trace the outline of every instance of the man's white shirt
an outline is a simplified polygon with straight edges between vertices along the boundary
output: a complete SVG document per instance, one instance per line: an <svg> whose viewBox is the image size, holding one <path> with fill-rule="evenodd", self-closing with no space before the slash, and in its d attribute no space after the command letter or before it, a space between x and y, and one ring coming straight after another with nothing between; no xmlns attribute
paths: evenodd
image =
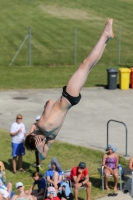
<svg viewBox="0 0 133 200"><path fill-rule="evenodd" d="M21 129L23 130L14 136L12 136L12 142L15 143L20 144L18 143L23 143L24 139L25 139L25 135L26 131L25 126L23 123L19 123L19 124L16 122L15 122L11 125L10 129L10 133L12 133L16 132L20 129Z"/></svg>

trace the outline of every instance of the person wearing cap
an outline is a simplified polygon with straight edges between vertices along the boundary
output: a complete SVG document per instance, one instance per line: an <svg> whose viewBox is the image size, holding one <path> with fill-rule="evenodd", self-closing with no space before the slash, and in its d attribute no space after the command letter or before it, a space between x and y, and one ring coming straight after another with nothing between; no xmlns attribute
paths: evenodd
<svg viewBox="0 0 133 200"><path fill-rule="evenodd" d="M58 196L57 197L56 189L52 186L51 186L47 188L47 198L44 199L46 200L60 200Z"/></svg>
<svg viewBox="0 0 133 200"><path fill-rule="evenodd" d="M17 169L17 157L18 159L18 163L19 171L21 172L25 172L25 171L22 167L22 158L24 154L25 156L24 140L26 136L26 131L25 126L22 122L23 116L20 114L19 113L16 117L16 122L13 123L10 128L10 135L12 139L12 157L13 157L12 161L13 169L13 173L16 174L17 172L16 167Z"/></svg>
<svg viewBox="0 0 133 200"><path fill-rule="evenodd" d="M37 124L39 128L38 134L37 132L27 136L25 141L25 145L27 149L27 150L31 151L36 149L37 148L40 154L41 158L41 159L45 159L50 148L58 134L65 120L65 118L67 114L70 109L71 108L80 102L81 98L81 94L80 93L86 81L87 81L88 75L92 69L100 59L109 40L113 38L114 36L112 28L113 23L113 19L108 18L105 23L103 31L98 41L90 53L83 61L79 66L77 70L72 75L68 82L66 86L63 87L62 93L61 95L55 103L53 99L48 100L45 104L42 115L40 119ZM46 137L46 141L42 141L42 137Z"/></svg>
<svg viewBox="0 0 133 200"><path fill-rule="evenodd" d="M18 195L13 195L12 200L21 200L19 199L26 200L36 200L33 196L26 193L24 189L24 186L22 182L17 182L16 184L16 188L18 192Z"/></svg>
<svg viewBox="0 0 133 200"><path fill-rule="evenodd" d="M87 198L87 200L90 200L91 190L91 182L89 180L89 175L88 170L85 163L84 162L80 162L78 166L73 167L70 173L70 179L72 182L72 184L74 188L74 194L75 200L78 200L78 189L83 186L87 187L86 188Z"/></svg>
<svg viewBox="0 0 133 200"><path fill-rule="evenodd" d="M36 119L36 122L32 124L30 129L29 134L33 133L34 131L39 129L37 125L38 120L39 122L40 116L36 116L35 121Z"/></svg>
<svg viewBox="0 0 133 200"><path fill-rule="evenodd" d="M31 134L37 131L38 130L39 130L38 126L37 125L38 120L39 122L40 116L36 116L35 121L36 119L36 122L32 124L30 129L29 134ZM38 158L37 163L40 164L41 164L41 158L40 160L38 155ZM38 154L37 148L35 151L35 157L36 159L36 154Z"/></svg>
<svg viewBox="0 0 133 200"><path fill-rule="evenodd" d="M110 190L108 186L108 179L111 174L114 178L114 192L118 191L117 190L118 180L118 168L119 158L118 154L115 153L116 149L115 148L112 144L109 144L106 149L106 153L103 155L102 164L104 166L105 182L105 187L108 191Z"/></svg>

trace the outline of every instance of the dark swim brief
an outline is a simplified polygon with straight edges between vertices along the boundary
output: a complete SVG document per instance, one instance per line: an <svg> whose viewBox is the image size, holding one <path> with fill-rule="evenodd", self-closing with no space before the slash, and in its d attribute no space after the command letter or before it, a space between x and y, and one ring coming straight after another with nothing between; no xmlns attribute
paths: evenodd
<svg viewBox="0 0 133 200"><path fill-rule="evenodd" d="M66 92L66 85L65 87L64 85L62 94L72 105L73 106L79 103L79 102L81 98L81 96L80 92L78 97L74 97L70 95Z"/></svg>
<svg viewBox="0 0 133 200"><path fill-rule="evenodd" d="M38 126L39 129L43 134L46 138L48 140L54 140L55 139L57 135L53 133L49 132L45 132L45 130L39 127Z"/></svg>

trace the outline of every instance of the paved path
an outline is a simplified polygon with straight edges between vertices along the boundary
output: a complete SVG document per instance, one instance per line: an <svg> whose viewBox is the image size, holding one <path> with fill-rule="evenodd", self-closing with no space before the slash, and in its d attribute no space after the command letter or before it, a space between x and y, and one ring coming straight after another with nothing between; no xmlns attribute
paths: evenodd
<svg viewBox="0 0 133 200"><path fill-rule="evenodd" d="M117 196L114 197L114 196L109 197L107 196L104 197L102 198L96 200L132 200L132 198L129 193L127 194L123 194L123 192L119 191Z"/></svg>
<svg viewBox="0 0 133 200"><path fill-rule="evenodd" d="M97 88L83 88L82 93L82 99L80 103L72 108L68 113L66 119L62 128L57 138L58 140L78 145L104 150L106 146L107 126L108 120L112 119L121 121L125 123L128 129L128 153L129 157L133 155L133 141L133 90L131 89L125 91L117 89L115 90L107 90L103 88L99 87ZM42 89L40 90L34 90L0 91L0 128L9 129L12 122L15 121L16 114L21 113L24 117L23 123L25 123L28 132L30 127L33 122L34 122L37 115L41 115L43 108L44 103L49 99L52 98L55 100L61 95L61 89ZM117 153L125 156L125 127L121 124L111 122L109 126L109 142L115 145L117 149ZM119 191L119 195L114 199L127 199L125 200L131 199L131 197L120 192ZM17 97L28 98L24 100L19 100L13 99ZM113 199L115 197L104 197L103 200L109 199Z"/></svg>
<svg viewBox="0 0 133 200"><path fill-rule="evenodd" d="M133 90L131 89L125 91L117 89L118 90L107 90L100 87L98 88L83 88L82 93L82 98L79 104L70 109L67 115L63 126L57 138L58 140L78 145L104 150L106 146L107 126L108 120L112 119L121 121L125 123L128 129L128 154L129 156L133 155L132 151L133 131ZM52 98L55 100L59 97L61 93L61 89L44 89L40 90L34 90L0 91L0 128L8 129L18 113L22 113L24 117L23 123L25 123L27 131L29 131L30 126L35 120L35 115L41 115L43 108L44 103L49 99ZM113 143L116 147L119 154L125 155L125 127L121 124L111 122L109 126L109 143ZM22 100L15 100L15 97L25 97L28 99Z"/></svg>

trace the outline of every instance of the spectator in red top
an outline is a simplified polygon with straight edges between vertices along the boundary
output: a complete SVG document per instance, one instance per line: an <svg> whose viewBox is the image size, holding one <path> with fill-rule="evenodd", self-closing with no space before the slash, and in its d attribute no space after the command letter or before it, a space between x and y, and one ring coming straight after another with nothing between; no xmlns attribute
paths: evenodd
<svg viewBox="0 0 133 200"><path fill-rule="evenodd" d="M73 167L70 174L70 178L72 182L74 188L74 192L75 200L78 200L78 190L81 186L85 186L86 187L87 199L88 200L90 200L91 188L91 181L90 183L89 178L88 169L86 168L86 164L84 162L80 162L78 166Z"/></svg>

